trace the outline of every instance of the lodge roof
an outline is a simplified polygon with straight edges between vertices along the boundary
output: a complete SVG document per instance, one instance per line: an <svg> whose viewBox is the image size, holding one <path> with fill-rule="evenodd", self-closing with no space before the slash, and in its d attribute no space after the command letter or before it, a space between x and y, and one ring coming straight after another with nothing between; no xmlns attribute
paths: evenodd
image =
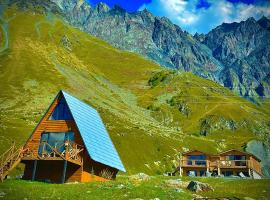
<svg viewBox="0 0 270 200"><path fill-rule="evenodd" d="M83 141L85 145L87 151L92 159L98 162L125 172L126 171L112 141L98 112L94 108L80 100L65 92L61 90L58 95L62 94L66 102L77 127L81 135Z"/></svg>
<svg viewBox="0 0 270 200"><path fill-rule="evenodd" d="M249 155L253 157L259 161L261 161L258 157L251 153L239 150L235 149L231 149L226 151L225 151L218 154L219 155L223 155L233 151L236 151L242 153L246 155Z"/></svg>
<svg viewBox="0 0 270 200"><path fill-rule="evenodd" d="M203 154L206 155L211 155L202 151L196 150L191 150L183 153L182 154L182 155L186 155L194 152L198 152Z"/></svg>

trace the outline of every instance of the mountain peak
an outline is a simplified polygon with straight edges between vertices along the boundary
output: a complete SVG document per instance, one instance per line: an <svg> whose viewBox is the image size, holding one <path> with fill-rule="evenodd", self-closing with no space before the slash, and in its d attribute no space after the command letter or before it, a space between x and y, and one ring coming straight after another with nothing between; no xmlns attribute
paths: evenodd
<svg viewBox="0 0 270 200"><path fill-rule="evenodd" d="M250 22L256 22L255 18L254 17L250 17L245 21Z"/></svg>
<svg viewBox="0 0 270 200"><path fill-rule="evenodd" d="M257 22L260 26L268 30L270 30L270 19L266 18L268 17L262 16Z"/></svg>
<svg viewBox="0 0 270 200"><path fill-rule="evenodd" d="M120 13L126 13L126 10L119 5L115 4L113 8L111 9L113 10Z"/></svg>
<svg viewBox="0 0 270 200"><path fill-rule="evenodd" d="M105 13L109 11L110 9L110 7L106 4L102 2L100 2L95 6L94 10L98 12L96 13Z"/></svg>

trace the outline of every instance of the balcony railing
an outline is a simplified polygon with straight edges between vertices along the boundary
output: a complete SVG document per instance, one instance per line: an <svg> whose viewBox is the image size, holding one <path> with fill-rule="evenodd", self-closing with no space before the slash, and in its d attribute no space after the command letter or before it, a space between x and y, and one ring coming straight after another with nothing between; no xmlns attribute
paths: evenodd
<svg viewBox="0 0 270 200"><path fill-rule="evenodd" d="M180 166L185 167L201 167L218 168L248 168L249 166L249 160L218 160L214 161L204 160L196 160L182 159L180 162Z"/></svg>
<svg viewBox="0 0 270 200"><path fill-rule="evenodd" d="M216 165L220 167L221 168L247 168L249 165L249 161L247 160L220 160L218 161L217 161Z"/></svg>
<svg viewBox="0 0 270 200"><path fill-rule="evenodd" d="M71 141L67 141L63 142L58 145L57 146L57 142L54 146L51 146L48 142L44 141L39 144L38 152L35 152L38 150L31 150L31 148L25 147L25 150L22 159L27 160L37 159L42 160L65 160L81 165L83 161L83 150L84 150L83 146L77 144Z"/></svg>
<svg viewBox="0 0 270 200"><path fill-rule="evenodd" d="M184 159L180 161L180 166L184 166L189 167L187 166L196 167L206 167L207 163L207 160L190 160L188 159L184 160Z"/></svg>

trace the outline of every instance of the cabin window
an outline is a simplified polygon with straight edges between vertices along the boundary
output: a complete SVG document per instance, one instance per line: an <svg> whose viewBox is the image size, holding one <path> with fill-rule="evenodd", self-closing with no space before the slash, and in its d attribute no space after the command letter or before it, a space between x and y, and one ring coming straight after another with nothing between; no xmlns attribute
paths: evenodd
<svg viewBox="0 0 270 200"><path fill-rule="evenodd" d="M41 136L39 151L39 155L43 155L45 154L50 155L48 154L53 153L53 148L57 149L58 152L61 153L65 150L65 141L75 142L74 141L74 133L72 132L51 132L47 133L43 133Z"/></svg>
<svg viewBox="0 0 270 200"><path fill-rule="evenodd" d="M50 120L71 120L73 119L67 104L64 98L62 98L55 108L52 114L49 119Z"/></svg>
<svg viewBox="0 0 270 200"><path fill-rule="evenodd" d="M202 166L206 165L206 161L204 160L206 160L206 156L204 155L189 155L188 158L188 165L192 165L193 162L192 161L196 162L195 163L195 165L202 165Z"/></svg>

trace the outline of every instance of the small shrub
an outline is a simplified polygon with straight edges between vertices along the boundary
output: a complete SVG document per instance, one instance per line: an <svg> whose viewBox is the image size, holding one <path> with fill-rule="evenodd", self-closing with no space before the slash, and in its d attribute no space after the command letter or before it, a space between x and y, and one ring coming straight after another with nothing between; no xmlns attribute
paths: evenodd
<svg viewBox="0 0 270 200"><path fill-rule="evenodd" d="M155 74L154 75L154 76L149 79L148 84L153 87L157 86L158 85L163 82L167 81L171 79L173 74L176 72L174 71L167 71L163 70L163 71L158 72Z"/></svg>
<svg viewBox="0 0 270 200"><path fill-rule="evenodd" d="M180 95L179 95L177 96L172 97L169 101L166 102L169 104L171 105L169 106L177 107L180 112L187 117L189 117L192 111L184 100L183 101Z"/></svg>
<svg viewBox="0 0 270 200"><path fill-rule="evenodd" d="M112 172L107 169L105 169L100 172L100 176L106 179L111 180L113 177L113 172Z"/></svg>
<svg viewBox="0 0 270 200"><path fill-rule="evenodd" d="M153 111L160 111L160 107L156 106L152 104L153 105L148 106L147 109Z"/></svg>

